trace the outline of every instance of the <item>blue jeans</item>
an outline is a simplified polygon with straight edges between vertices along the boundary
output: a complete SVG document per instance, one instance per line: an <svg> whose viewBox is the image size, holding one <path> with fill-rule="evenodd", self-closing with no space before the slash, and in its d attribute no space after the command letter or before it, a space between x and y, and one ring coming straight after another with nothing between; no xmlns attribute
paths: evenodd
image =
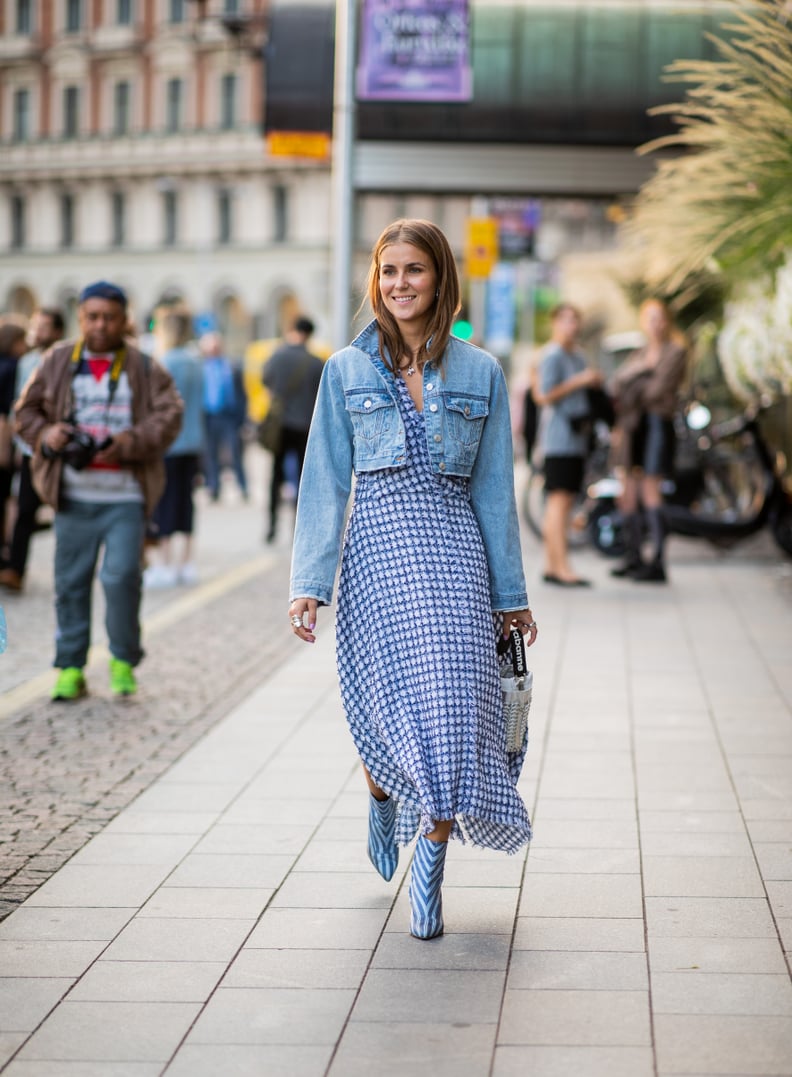
<svg viewBox="0 0 792 1077"><path fill-rule="evenodd" d="M55 667L85 667L90 642L92 586L100 549L104 547L100 576L106 603L105 623L111 655L136 666L143 655L140 640L139 610L141 597L142 556L145 527L143 503L130 502L107 504L70 501L56 513L54 525L56 538L55 567L56 614L57 622Z"/></svg>
<svg viewBox="0 0 792 1077"><path fill-rule="evenodd" d="M216 500L219 496L221 467L224 462L222 458L223 450L227 449L240 491L246 496L247 485L242 456L242 445L237 417L233 415L205 413L206 447L205 453L206 483L211 497Z"/></svg>

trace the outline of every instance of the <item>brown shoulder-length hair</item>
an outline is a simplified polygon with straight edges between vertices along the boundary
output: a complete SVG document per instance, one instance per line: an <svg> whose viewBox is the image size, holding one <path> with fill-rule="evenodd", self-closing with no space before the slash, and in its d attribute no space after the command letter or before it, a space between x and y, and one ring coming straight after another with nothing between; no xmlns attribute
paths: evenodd
<svg viewBox="0 0 792 1077"><path fill-rule="evenodd" d="M367 283L367 294L378 325L382 358L394 372L403 357L409 358L398 324L383 304L379 283L379 277L383 251L389 246L398 243L407 243L417 248L430 259L437 275L437 297L427 323L426 338L421 345L418 356L419 366L429 361L438 366L442 363L455 317L460 309L460 287L456 263L448 241L442 231L430 221L419 219L399 219L386 226L373 248Z"/></svg>

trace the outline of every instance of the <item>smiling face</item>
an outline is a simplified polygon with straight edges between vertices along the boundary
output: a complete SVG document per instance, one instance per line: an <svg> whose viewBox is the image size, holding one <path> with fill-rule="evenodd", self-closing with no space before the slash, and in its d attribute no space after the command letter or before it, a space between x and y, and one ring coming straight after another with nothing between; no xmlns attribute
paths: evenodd
<svg viewBox="0 0 792 1077"><path fill-rule="evenodd" d="M437 273L429 255L409 243L400 242L384 247L381 253L378 278L380 292L383 304L396 321L404 338L419 339L423 334L435 303L438 280Z"/></svg>

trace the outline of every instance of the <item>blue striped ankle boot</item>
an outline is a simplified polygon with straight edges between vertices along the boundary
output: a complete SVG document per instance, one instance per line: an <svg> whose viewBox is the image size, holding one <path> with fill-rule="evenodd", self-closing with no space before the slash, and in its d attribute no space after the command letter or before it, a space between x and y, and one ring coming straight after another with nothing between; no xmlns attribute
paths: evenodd
<svg viewBox="0 0 792 1077"><path fill-rule="evenodd" d="M413 860L409 893L411 909L411 934L416 938L429 939L442 935L444 928L442 914L442 896L441 891L447 847L447 843L434 842L422 835L418 839Z"/></svg>
<svg viewBox="0 0 792 1077"><path fill-rule="evenodd" d="M370 799L368 844L368 857L378 872L387 882L391 879L397 867L399 854L395 839L395 827L396 807L392 797L380 802L371 794Z"/></svg>

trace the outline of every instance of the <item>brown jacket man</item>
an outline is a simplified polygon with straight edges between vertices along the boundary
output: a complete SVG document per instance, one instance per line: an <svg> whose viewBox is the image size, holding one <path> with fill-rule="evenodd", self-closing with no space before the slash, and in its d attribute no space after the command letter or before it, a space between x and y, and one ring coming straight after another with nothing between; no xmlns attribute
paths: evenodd
<svg viewBox="0 0 792 1077"><path fill-rule="evenodd" d="M87 661L91 634L91 599L97 564L105 598L105 620L110 652L110 688L114 696L128 696L138 689L133 670L143 656L139 615L142 583L142 554L146 523L165 486L163 455L180 430L183 404L169 373L126 340L127 296L113 283L99 280L82 290L79 306L80 340L56 345L47 353L24 389L17 407L18 433L33 449L32 480L42 499L56 509L54 579L57 624L55 666L61 671L52 692L53 700L76 700L88 690L83 670Z"/></svg>
<svg viewBox="0 0 792 1077"><path fill-rule="evenodd" d="M125 367L133 397L133 426L115 439L122 442L120 460L129 466L141 486L147 516L151 514L164 489L165 477L163 458L166 450L175 439L181 426L183 404L170 375L161 365L145 356L134 346L127 343ZM72 354L74 341L58 344L47 353L23 393L16 407L17 429L22 439L34 448L32 475L34 486L44 502L57 509L60 504L62 460L59 456L45 456L42 450L43 438L51 425L67 420L71 409Z"/></svg>

